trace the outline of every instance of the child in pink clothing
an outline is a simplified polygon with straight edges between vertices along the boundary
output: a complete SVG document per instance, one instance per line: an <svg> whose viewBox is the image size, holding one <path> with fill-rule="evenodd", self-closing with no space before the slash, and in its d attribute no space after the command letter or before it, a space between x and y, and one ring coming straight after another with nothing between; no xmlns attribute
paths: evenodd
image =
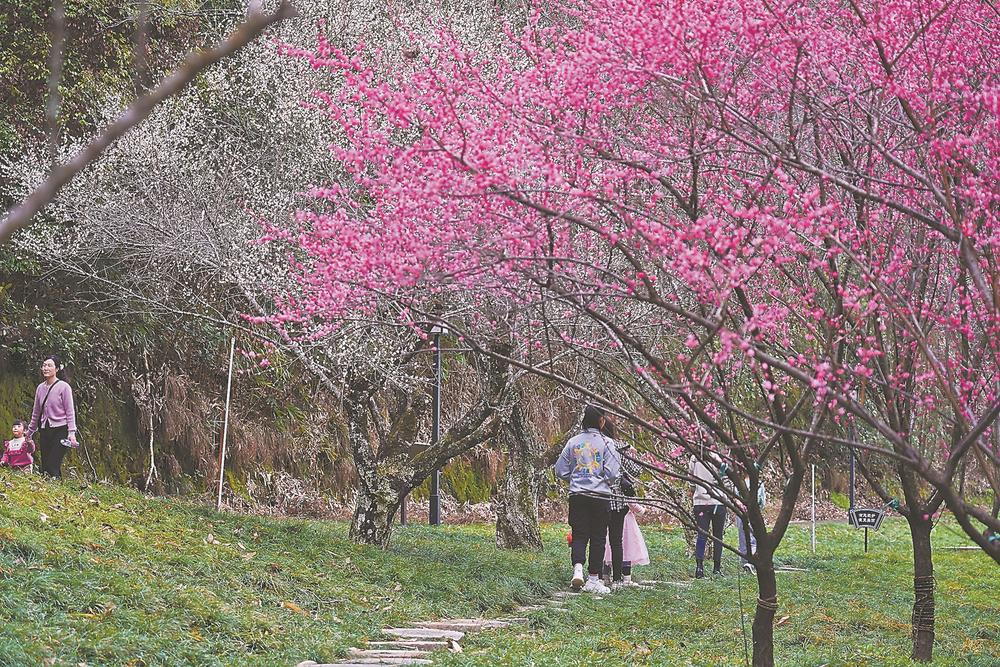
<svg viewBox="0 0 1000 667"><path fill-rule="evenodd" d="M4 442L3 454L0 458L0 466L6 465L15 470L30 473L33 467L33 454L35 450L34 442L25 435L24 422L15 419L12 426L12 433L14 437L10 440Z"/></svg>
<svg viewBox="0 0 1000 667"><path fill-rule="evenodd" d="M623 530L623 580L618 586L636 586L632 579L632 567L639 565L649 565L650 561L647 547L635 517L636 513L644 513L644 508L640 505L631 502L629 506L630 510L624 517ZM612 564L612 553L609 545L606 549L604 558L606 570L610 569Z"/></svg>

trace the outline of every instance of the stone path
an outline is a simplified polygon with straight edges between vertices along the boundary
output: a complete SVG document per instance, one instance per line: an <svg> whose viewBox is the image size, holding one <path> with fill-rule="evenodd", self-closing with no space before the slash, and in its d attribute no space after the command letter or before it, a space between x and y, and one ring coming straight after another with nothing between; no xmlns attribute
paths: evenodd
<svg viewBox="0 0 1000 667"><path fill-rule="evenodd" d="M387 639L366 642L366 648L349 648L348 656L344 661L320 664L310 660L299 663L297 667L354 667L376 665L431 665L431 652L439 650L462 652L460 641L469 633L486 629L503 628L520 623L525 623L528 619L521 617L509 617L497 619L446 619L438 621L419 621L407 627L382 629Z"/></svg>
<svg viewBox="0 0 1000 667"><path fill-rule="evenodd" d="M582 593L566 591L559 591L543 602L518 607L515 611L516 615L497 619L446 619L435 621L418 621L406 627L382 629L385 638L365 642L365 648L349 648L347 659L334 663L318 663L308 660L299 663L296 667L368 667L372 665L431 665L433 652L443 650L462 652L461 642L467 634L486 629L506 628L514 625L526 623L530 620L522 615L537 612L551 612L568 613L567 602ZM649 580L642 583L637 590L651 590L663 585L690 585L690 582L681 582ZM601 595L593 599L602 599Z"/></svg>

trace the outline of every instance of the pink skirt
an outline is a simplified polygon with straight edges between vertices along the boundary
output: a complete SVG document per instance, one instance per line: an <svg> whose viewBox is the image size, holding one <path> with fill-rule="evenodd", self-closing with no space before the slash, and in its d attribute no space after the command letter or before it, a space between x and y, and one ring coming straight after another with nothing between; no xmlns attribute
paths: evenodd
<svg viewBox="0 0 1000 667"><path fill-rule="evenodd" d="M629 562L633 565L646 565L650 563L647 547L633 512L629 511L625 516L623 530L623 560ZM606 547L604 557L604 562L610 565L612 559L610 545L610 541L606 541Z"/></svg>

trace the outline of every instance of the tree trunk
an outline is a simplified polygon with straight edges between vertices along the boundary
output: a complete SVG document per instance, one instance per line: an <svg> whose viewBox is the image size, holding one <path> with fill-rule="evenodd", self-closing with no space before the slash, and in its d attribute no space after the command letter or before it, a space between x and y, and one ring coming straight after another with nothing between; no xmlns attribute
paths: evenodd
<svg viewBox="0 0 1000 667"><path fill-rule="evenodd" d="M363 483L359 484L355 511L349 535L351 540L357 543L376 546L386 550L390 542L392 521L401 501L400 496L385 479L376 479L376 486L372 487Z"/></svg>
<svg viewBox="0 0 1000 667"><path fill-rule="evenodd" d="M498 482L495 504L497 518L496 527L496 546L502 549L519 549L542 550L542 544L538 520L538 479L535 467L509 450L503 473Z"/></svg>
<svg viewBox="0 0 1000 667"><path fill-rule="evenodd" d="M760 543L765 540L758 539L756 559L758 590L758 600L752 626L753 650L753 667L774 667L774 647L773 626L775 613L777 609L777 592L773 558L771 547Z"/></svg>
<svg viewBox="0 0 1000 667"><path fill-rule="evenodd" d="M515 391L516 401L500 430L499 437L506 458L503 472L499 480L494 505L497 517L496 530L496 546L502 549L518 549L541 550L542 544L538 519L538 496L540 481L542 443L531 427L523 401L523 392Z"/></svg>
<svg viewBox="0 0 1000 667"><path fill-rule="evenodd" d="M920 662L931 662L934 641L935 611L933 565L932 559L931 536L932 522L914 514L909 520L913 548L914 570L914 601L911 620L912 650L912 660Z"/></svg>

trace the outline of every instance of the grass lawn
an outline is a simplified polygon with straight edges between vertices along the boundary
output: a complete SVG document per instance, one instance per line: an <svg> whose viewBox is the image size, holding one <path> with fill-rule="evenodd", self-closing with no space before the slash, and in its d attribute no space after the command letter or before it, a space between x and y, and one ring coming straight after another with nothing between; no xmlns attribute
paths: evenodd
<svg viewBox="0 0 1000 667"><path fill-rule="evenodd" d="M294 665L301 660L332 661L386 625L444 616L504 615L513 607L564 587L568 569L564 527L547 527L544 554L502 553L493 548L492 526L405 527L397 530L390 553L350 544L345 524L225 515L175 499L150 499L120 487L40 480L1 472L0 489L0 665ZM569 614L536 614L530 627L468 636L463 654L435 657L440 665L590 665L595 664L736 665L742 662L738 590L740 582L749 612L753 581L732 575L721 580L595 599L575 598ZM807 531L794 528L780 559L811 572L779 575L782 624L776 632L778 665L907 665L910 588L909 546L904 526L892 521L871 539L872 554L863 557L860 536L843 526L822 526L818 555L809 554ZM940 551L935 553L939 595L937 665L1000 666L1000 571L978 552ZM687 580L691 574L678 533L649 530L647 536L656 564L638 572L647 578ZM936 545L965 543L960 537L941 529L934 532Z"/></svg>
<svg viewBox="0 0 1000 667"><path fill-rule="evenodd" d="M532 626L520 632L489 631L466 638L464 654L440 658L438 665L643 665L724 666L745 664L740 598L745 609L748 642L756 594L754 578L738 574L735 557L725 553L722 579L692 580L693 563L684 558L684 542L679 530L646 530L653 565L637 569L637 577L679 582L648 591L626 591L598 600L586 595L570 599L568 613L535 612ZM909 623L912 600L912 563L907 525L902 520L886 520L878 533L869 533L869 554L863 553L863 534L843 524L824 524L817 528L817 554L811 554L808 526L791 528L776 558L783 565L808 571L778 573L779 605L775 657L777 666L886 667L920 664L910 661ZM933 532L937 586L937 637L934 666L1000 667L1000 569L981 552L941 549L970 543L944 524ZM727 537L736 539L732 526Z"/></svg>

